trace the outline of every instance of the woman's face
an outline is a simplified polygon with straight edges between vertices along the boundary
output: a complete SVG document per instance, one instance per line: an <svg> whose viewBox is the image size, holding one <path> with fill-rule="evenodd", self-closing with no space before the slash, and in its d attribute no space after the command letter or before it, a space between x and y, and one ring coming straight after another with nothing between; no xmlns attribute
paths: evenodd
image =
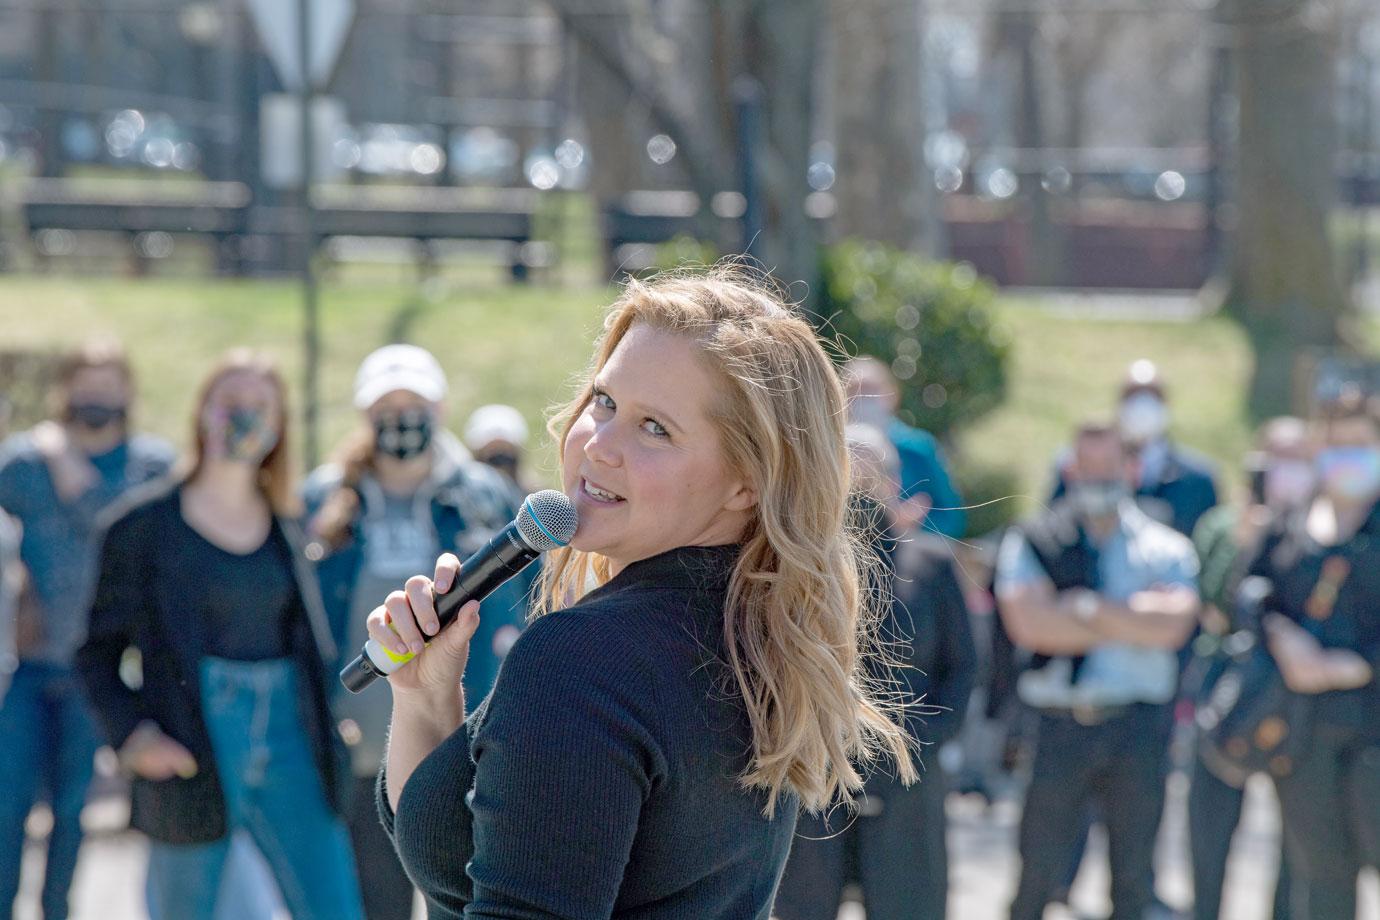
<svg viewBox="0 0 1380 920"><path fill-rule="evenodd" d="M367 411L368 420L374 432L376 452L382 456L402 461L409 461L424 456L429 456L428 452L434 438L439 409L436 404L411 391L394 390L379 398Z"/></svg>
<svg viewBox="0 0 1380 920"><path fill-rule="evenodd" d="M201 422L207 455L215 459L257 463L270 453L277 444L283 421L283 409L274 384L264 375L251 369L229 371L215 383L209 392Z"/></svg>
<svg viewBox="0 0 1380 920"><path fill-rule="evenodd" d="M717 383L701 363L692 340L637 323L628 331L595 379L593 396L571 428L563 453L563 488L576 505L580 523L572 544L576 549L606 555L616 568L686 545L718 545L738 541L750 517L756 494L743 478L728 468L710 408L719 396Z"/></svg>
<svg viewBox="0 0 1380 920"><path fill-rule="evenodd" d="M75 373L67 387L64 401L68 408L68 420L84 427L89 431L119 430L113 427L124 428L131 398L130 381L119 368L112 366L85 367Z"/></svg>
<svg viewBox="0 0 1380 920"><path fill-rule="evenodd" d="M1367 418L1349 418L1334 421L1327 427L1325 441L1316 458L1317 471L1321 488L1335 503L1353 505L1373 502L1380 493L1380 430Z"/></svg>

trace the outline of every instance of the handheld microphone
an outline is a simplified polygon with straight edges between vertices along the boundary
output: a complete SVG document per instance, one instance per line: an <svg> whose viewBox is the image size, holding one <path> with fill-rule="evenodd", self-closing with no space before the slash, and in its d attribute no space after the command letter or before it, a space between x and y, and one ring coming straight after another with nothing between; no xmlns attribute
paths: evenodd
<svg viewBox="0 0 1380 920"><path fill-rule="evenodd" d="M568 544L577 527L577 516L574 506L567 496L557 490L542 490L531 495L524 501L518 515L483 547L463 562L450 590L435 597L436 607L441 630L453 621L463 605L472 600L481 600L518 573L544 551ZM397 654L371 638L357 657L340 672L340 681L351 693L359 693L377 678L390 674L415 657L413 653Z"/></svg>

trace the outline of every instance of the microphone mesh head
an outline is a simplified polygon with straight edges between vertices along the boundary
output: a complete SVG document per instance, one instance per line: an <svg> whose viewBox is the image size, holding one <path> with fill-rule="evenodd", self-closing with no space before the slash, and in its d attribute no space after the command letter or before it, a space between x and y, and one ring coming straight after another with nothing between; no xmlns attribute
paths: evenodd
<svg viewBox="0 0 1380 920"><path fill-rule="evenodd" d="M519 533L529 546L540 552L567 545L575 533L578 522L576 509L568 497L560 491L547 489L533 493L523 503L516 520Z"/></svg>

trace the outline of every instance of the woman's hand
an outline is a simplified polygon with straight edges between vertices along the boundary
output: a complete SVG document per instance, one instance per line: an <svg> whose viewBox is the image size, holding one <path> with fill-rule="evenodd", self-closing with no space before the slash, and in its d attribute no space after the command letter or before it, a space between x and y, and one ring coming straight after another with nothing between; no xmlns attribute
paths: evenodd
<svg viewBox="0 0 1380 920"><path fill-rule="evenodd" d="M370 637L397 654L413 652L418 655L388 676L394 702L386 757L387 793L390 806L396 810L403 790L415 767L462 723L465 711L461 680L468 658L470 641L479 623L477 600L463 605L456 620L438 635L439 625L434 600L452 587L461 563L454 554L444 554L438 559L433 580L419 575L408 580L404 591L394 592L367 618ZM427 646L427 637L436 637Z"/></svg>
<svg viewBox="0 0 1380 920"><path fill-rule="evenodd" d="M48 467L55 491L60 502L68 504L85 494L97 481L98 472L88 459L77 452L66 430L54 421L44 421L35 426L32 433L33 441Z"/></svg>
<svg viewBox="0 0 1380 920"><path fill-rule="evenodd" d="M470 641L479 623L479 602L472 601L463 606L455 621L441 632L435 606L435 597L451 589L461 564L455 555L447 553L438 558L433 579L418 575L407 580L404 590L393 592L368 618L369 636L396 654L412 653L418 656L388 676L396 699L413 698L446 703L459 699L460 683L468 658Z"/></svg>
<svg viewBox="0 0 1380 920"><path fill-rule="evenodd" d="M132 732L118 752L120 763L141 778L157 781L167 780L176 776L185 779L195 776L198 771L196 760L187 748L164 733L156 723L145 720Z"/></svg>

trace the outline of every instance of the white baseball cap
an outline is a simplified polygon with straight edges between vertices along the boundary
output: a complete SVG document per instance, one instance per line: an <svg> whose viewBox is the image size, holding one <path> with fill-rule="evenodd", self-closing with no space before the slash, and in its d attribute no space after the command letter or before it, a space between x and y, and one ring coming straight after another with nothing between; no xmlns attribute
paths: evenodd
<svg viewBox="0 0 1380 920"><path fill-rule="evenodd" d="M431 402L439 402L447 395L448 387L444 373L434 356L424 349L414 345L394 344L376 350L365 358L356 375L354 386L354 403L357 409L366 410L387 393L399 390L411 392Z"/></svg>
<svg viewBox="0 0 1380 920"><path fill-rule="evenodd" d="M514 407L501 404L489 404L479 408L469 417L464 430L464 441L471 450L478 450L495 441L503 441L523 448L528 438L528 427L520 412Z"/></svg>

